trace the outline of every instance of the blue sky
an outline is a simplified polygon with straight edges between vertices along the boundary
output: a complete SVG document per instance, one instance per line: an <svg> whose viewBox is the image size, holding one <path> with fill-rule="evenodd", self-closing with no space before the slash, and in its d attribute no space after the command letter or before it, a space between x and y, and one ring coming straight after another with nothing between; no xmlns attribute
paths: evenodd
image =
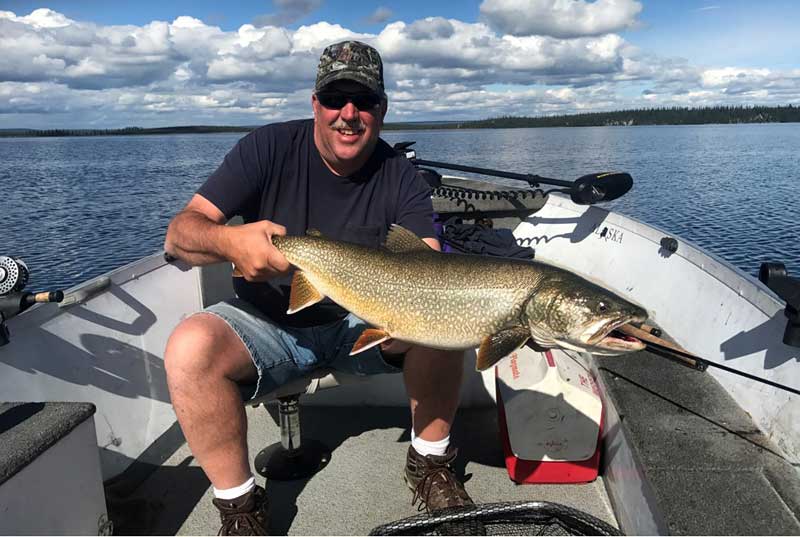
<svg viewBox="0 0 800 537"><path fill-rule="evenodd" d="M676 55L685 57L699 64L718 65L733 65L749 67L798 68L800 34L797 30L797 23L800 18L800 1L703 1L683 0L671 1L647 2L640 18L644 27L624 34L632 43L662 55Z"/></svg>
<svg viewBox="0 0 800 537"><path fill-rule="evenodd" d="M52 125L98 127L174 125L207 122L222 124L255 124L307 115L315 61L326 44L354 36L375 45L384 56L390 105L389 120L469 119L505 115L542 115L635 107L773 104L800 104L800 34L794 26L800 18L800 1L664 0L478 0L453 2L403 1L276 0L272 2L140 1L136 3L56 0L39 2L0 0L0 48L7 56L0 59L0 128Z"/></svg>
<svg viewBox="0 0 800 537"><path fill-rule="evenodd" d="M90 21L102 24L145 24L153 20L169 21L181 15L190 15L211 24L218 25L226 30L234 30L247 23L253 23L256 16L278 12L280 8L269 1L242 1L223 3L218 1L202 0L191 1L185 0L164 1L142 0L134 3L91 0L61 0L37 2L11 0L0 2L0 9L13 11L18 14L27 13L39 7L47 7L74 19ZM363 31L379 31L382 25L365 20L380 6L390 9L394 15L389 20L413 20L433 16L445 16L467 21L476 21L479 15L479 2L458 1L438 2L417 0L376 2L372 1L321 1L319 7L288 26L295 28L303 24L311 24L321 21L336 22L344 26Z"/></svg>

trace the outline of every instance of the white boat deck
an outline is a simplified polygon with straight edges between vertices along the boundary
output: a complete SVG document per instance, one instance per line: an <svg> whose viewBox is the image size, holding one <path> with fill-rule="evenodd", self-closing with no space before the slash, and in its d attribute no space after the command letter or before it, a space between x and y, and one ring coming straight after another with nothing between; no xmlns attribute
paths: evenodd
<svg viewBox="0 0 800 537"><path fill-rule="evenodd" d="M331 462L311 479L282 482L272 481L265 484L271 507L271 533L294 535L340 535L367 534L376 526L419 514L416 506L411 505L412 494L401 477L410 438L408 409L393 407L306 407L301 410L303 437L323 441L332 451ZM109 514L115 521L115 534L153 534L214 535L219 528L219 514L211 502L213 495L210 485L184 442L175 453L129 496L114 500L109 493ZM509 479L504 465L495 408L460 410L452 436L459 449L457 471L468 478L466 488L477 503L530 500L552 501L576 508L617 526L602 480L580 485L518 485ZM251 448L251 462L261 448L280 440L276 408L271 406L268 414L263 407L247 409L249 426L248 441ZM257 483L265 485L264 478L257 475Z"/></svg>

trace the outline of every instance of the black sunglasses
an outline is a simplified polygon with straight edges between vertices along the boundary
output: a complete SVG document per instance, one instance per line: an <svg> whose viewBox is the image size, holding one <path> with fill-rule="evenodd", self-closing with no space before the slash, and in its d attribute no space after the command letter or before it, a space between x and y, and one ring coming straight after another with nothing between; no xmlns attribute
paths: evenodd
<svg viewBox="0 0 800 537"><path fill-rule="evenodd" d="M316 95L321 105L328 109L333 109L337 110L343 108L348 102L352 102L358 110L370 110L376 107L380 104L382 99L379 95L371 93L364 93L350 94L335 92L319 92Z"/></svg>

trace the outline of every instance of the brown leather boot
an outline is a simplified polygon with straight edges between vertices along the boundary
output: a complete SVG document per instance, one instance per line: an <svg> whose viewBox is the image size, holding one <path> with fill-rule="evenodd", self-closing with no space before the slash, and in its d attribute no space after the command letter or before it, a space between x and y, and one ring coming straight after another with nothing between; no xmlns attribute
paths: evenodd
<svg viewBox="0 0 800 537"><path fill-rule="evenodd" d="M414 450L413 446L409 446L404 476L405 481L414 494L412 501L412 505L419 501L419 510L425 509L429 513L444 508L474 505L473 501L467 493L463 485L456 476L451 465L457 455L457 449L450 445L445 455L439 456L421 456Z"/></svg>
<svg viewBox="0 0 800 537"><path fill-rule="evenodd" d="M222 525L217 535L267 535L268 522L266 493L262 487L257 485L254 489L239 498L232 500L225 500L214 498L211 502L219 509Z"/></svg>

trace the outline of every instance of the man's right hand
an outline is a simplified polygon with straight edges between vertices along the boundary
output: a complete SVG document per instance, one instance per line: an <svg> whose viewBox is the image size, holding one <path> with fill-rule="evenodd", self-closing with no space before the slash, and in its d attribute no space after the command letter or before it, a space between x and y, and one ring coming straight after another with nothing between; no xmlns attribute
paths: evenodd
<svg viewBox="0 0 800 537"><path fill-rule="evenodd" d="M230 256L229 256L235 267L234 276L242 276L248 281L264 281L277 276L285 274L289 271L290 265L284 256L272 243L271 238L275 235L286 235L286 227L266 220L256 222L227 228Z"/></svg>

